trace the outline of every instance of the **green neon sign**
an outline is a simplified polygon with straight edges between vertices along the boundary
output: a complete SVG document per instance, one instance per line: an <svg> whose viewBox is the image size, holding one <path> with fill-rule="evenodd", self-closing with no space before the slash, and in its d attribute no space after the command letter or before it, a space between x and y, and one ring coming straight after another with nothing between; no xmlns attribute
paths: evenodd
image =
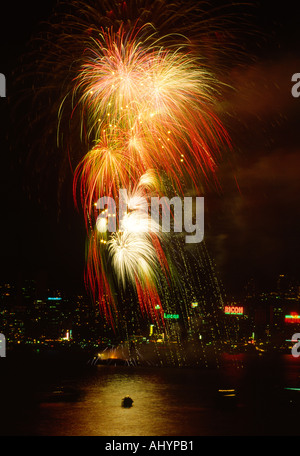
<svg viewBox="0 0 300 456"><path fill-rule="evenodd" d="M164 318L167 319L179 319L179 315L177 314L170 314L164 313Z"/></svg>

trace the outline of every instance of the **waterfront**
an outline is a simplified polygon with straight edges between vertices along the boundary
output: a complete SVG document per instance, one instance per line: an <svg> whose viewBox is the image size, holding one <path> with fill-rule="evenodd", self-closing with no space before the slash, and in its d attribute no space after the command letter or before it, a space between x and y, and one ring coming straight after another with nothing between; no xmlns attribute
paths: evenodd
<svg viewBox="0 0 300 456"><path fill-rule="evenodd" d="M89 366L80 362L76 364L51 359L26 363L24 359L17 360L13 363L1 366L1 435L70 436L199 436L254 435L297 435L300 374L300 360L289 355L251 356L245 355L226 355L221 368L190 369L120 366ZM74 396L51 401L46 394L47 389L62 386L74 392ZM237 394L224 402L219 400L219 389L232 390ZM121 407L121 399L128 394L134 399L134 406L128 410Z"/></svg>

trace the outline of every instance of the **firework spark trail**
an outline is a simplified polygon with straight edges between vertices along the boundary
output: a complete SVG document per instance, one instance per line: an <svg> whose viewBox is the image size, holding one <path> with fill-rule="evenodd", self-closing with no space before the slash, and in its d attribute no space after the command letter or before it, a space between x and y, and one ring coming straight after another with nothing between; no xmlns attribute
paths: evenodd
<svg viewBox="0 0 300 456"><path fill-rule="evenodd" d="M163 309L160 304L159 289L160 274L162 270L167 278L170 272L161 242L166 235L160 231L160 226L152 220L148 210L148 199L156 187L157 174L150 170L143 175L133 189L127 194L126 205L128 209L120 221L123 229L108 235L107 230L107 220L115 214L110 214L106 208L99 214L96 224L96 230L92 231L88 250L87 267L87 281L93 290L99 289L102 298L100 302L103 309L112 322L111 310L107 304L110 300L114 304L112 291L114 287L126 289L128 283L134 286L141 305L141 310L152 319L162 318ZM116 277L115 284L109 279L112 275ZM159 305L160 311L155 308Z"/></svg>

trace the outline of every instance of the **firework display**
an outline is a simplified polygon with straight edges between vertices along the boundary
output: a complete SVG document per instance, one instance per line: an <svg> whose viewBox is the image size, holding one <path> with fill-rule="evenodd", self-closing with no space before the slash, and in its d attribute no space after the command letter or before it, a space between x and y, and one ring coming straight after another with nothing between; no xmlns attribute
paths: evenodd
<svg viewBox="0 0 300 456"><path fill-rule="evenodd" d="M220 146L228 141L226 133L212 108L214 93L214 78L196 56L183 50L181 45L176 42L168 48L164 46L163 39L153 37L153 27L149 25L126 27L122 22L116 31L111 28L100 28L97 39L91 39L85 50L80 70L74 82L73 98L75 110L80 108L81 116L80 130L94 145L81 160L75 171L74 182L74 194L80 187L80 194L90 240L87 256L87 280L94 293L98 293L98 298L107 316L112 319L111 309L114 302L111 284L126 287L127 280L134 285L141 308L152 318L160 317L164 312L160 287L161 271L168 280L169 269L160 237L160 228L149 230L151 214L137 206L141 193L146 202L149 195L162 196L166 194L166 185L182 197L186 188L192 185L199 192L197 183L215 171ZM97 201L102 197L108 197L117 202L120 190L126 190L130 193L128 200L128 210L121 219L107 207L98 217ZM109 233L108 226L112 217L116 233Z"/></svg>
<svg viewBox="0 0 300 456"><path fill-rule="evenodd" d="M160 220L151 218L150 198L184 198L188 195L204 196L205 185L218 185L216 173L222 150L230 145L229 137L218 115L218 106L221 96L221 84L211 67L210 59L216 69L216 40L223 43L218 49L223 54L224 44L230 52L230 42L222 31L216 17L195 4L141 1L109 2L95 0L88 5L83 2L61 2L41 47L48 58L40 63L38 74L43 79L51 64L53 68L53 80L46 79L56 101L52 107L58 118L57 138L58 150L65 153L60 159L73 168L73 194L76 205L83 215L87 232L85 282L106 321L114 327L122 326L128 300L139 304L134 312L168 333L165 314L174 314L179 308L185 325L189 327L188 314L191 300L201 295L201 288L206 287L201 276L204 270L201 264L206 256L203 245L193 245L192 259L181 232L163 231ZM171 229L174 224L174 208L170 205L166 210ZM125 209L119 212L120 194L124 195ZM210 284L216 290L216 281ZM217 304L221 301L218 293Z"/></svg>

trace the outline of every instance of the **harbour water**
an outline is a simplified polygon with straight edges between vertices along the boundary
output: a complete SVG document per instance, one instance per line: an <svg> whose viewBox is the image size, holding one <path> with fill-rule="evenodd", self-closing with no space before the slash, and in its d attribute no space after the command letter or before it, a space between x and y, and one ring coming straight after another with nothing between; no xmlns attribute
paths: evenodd
<svg viewBox="0 0 300 456"><path fill-rule="evenodd" d="M42 361L17 359L12 363L1 362L1 435L66 436L194 436L251 435L297 435L300 398L300 360L289 355L259 356L251 357L241 354L224 356L223 364L218 368L167 368L106 365L92 366L81 362L77 364L53 360ZM129 394L134 400L133 407L127 409L121 407L122 398ZM56 388L64 388L67 394L55 395ZM225 401L221 395L224 390L229 392Z"/></svg>

